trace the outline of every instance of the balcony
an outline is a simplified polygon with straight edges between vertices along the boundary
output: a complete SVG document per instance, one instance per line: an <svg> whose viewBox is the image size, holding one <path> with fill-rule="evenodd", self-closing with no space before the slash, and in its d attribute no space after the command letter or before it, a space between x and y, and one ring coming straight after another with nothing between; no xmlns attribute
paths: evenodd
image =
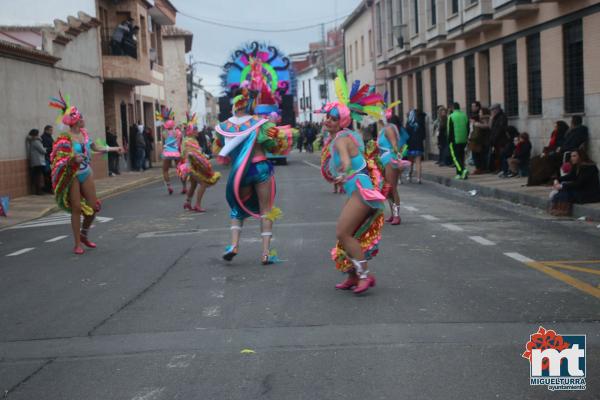
<svg viewBox="0 0 600 400"><path fill-rule="evenodd" d="M493 13L492 0L467 0L466 5L462 13L456 14L447 21L448 29L448 39L464 39L469 37L478 35L483 32L501 27L502 22L493 19Z"/></svg>
<svg viewBox="0 0 600 400"><path fill-rule="evenodd" d="M494 14L494 19L498 20L507 19L515 19L525 17L538 12L538 5L532 4L532 0L493 0Z"/></svg>
<svg viewBox="0 0 600 400"><path fill-rule="evenodd" d="M444 23L439 23L436 25L432 26L427 30L426 34L427 48L434 50L440 48L449 47L455 44L453 41L447 39L447 34Z"/></svg>
<svg viewBox="0 0 600 400"><path fill-rule="evenodd" d="M149 85L151 82L151 73L148 61L144 59L142 60L123 55L103 55L102 61L103 65L103 79L108 82L112 81L134 86Z"/></svg>

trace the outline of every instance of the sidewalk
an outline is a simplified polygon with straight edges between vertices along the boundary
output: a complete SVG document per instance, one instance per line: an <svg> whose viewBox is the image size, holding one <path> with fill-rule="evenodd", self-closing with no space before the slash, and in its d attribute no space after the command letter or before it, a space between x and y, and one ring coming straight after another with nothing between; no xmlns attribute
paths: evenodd
<svg viewBox="0 0 600 400"><path fill-rule="evenodd" d="M423 178L444 185L466 191L476 190L478 196L490 197L509 201L546 210L549 200L550 186L535 186L529 187L525 186L528 178L499 178L494 174L470 175L467 181L453 179L456 173L454 168L446 167L440 167L433 161L428 161L423 163ZM595 221L600 221L600 202L591 204L579 205L575 204L573 208L573 218L586 217Z"/></svg>
<svg viewBox="0 0 600 400"><path fill-rule="evenodd" d="M0 217L0 230L11 226L48 215L59 210L52 195L46 195L40 196L30 195L28 196L11 199L9 207L8 217ZM118 176L99 179L95 181L97 194L98 198L103 199L112 195L130 190L146 184L157 182L162 180L162 168L152 168L142 173L138 172L123 172Z"/></svg>

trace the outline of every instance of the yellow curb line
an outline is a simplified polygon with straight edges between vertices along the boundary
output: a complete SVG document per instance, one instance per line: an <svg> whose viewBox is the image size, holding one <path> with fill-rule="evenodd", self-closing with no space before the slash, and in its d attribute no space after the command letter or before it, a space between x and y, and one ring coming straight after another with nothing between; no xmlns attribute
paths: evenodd
<svg viewBox="0 0 600 400"><path fill-rule="evenodd" d="M541 262L532 261L534 262L526 262L525 264L532 268L544 273L552 277L570 285L577 289L597 298L600 299L600 289L586 283L554 269L548 266Z"/></svg>
<svg viewBox="0 0 600 400"><path fill-rule="evenodd" d="M561 263L553 262L544 262L545 265L548 265L555 268L558 268L570 270L587 273L593 274L600 275L600 270L599 270L588 268L573 266Z"/></svg>

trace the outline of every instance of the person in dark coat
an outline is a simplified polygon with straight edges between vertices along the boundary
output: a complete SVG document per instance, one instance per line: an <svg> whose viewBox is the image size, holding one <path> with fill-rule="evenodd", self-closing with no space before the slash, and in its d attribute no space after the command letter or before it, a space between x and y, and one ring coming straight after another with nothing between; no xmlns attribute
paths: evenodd
<svg viewBox="0 0 600 400"><path fill-rule="evenodd" d="M576 150L580 148L586 144L588 140L589 135L588 128L582 124L582 120L581 116L573 116L571 123L571 129L566 133L563 144L557 148L557 151L562 154Z"/></svg>
<svg viewBox="0 0 600 400"><path fill-rule="evenodd" d="M581 204L588 203L600 202L600 187L599 172L596 164L591 161L583 149L578 149L570 152L570 162L572 166L571 171L566 175L561 177L554 181L554 188L557 192L552 197L552 207L550 211L551 215L560 216L570 215L573 203Z"/></svg>
<svg viewBox="0 0 600 400"><path fill-rule="evenodd" d="M148 168L152 168L152 157L154 149L154 136L152 130L148 127L144 127L144 137L146 146L145 149L145 155L146 161L148 165Z"/></svg>
<svg viewBox="0 0 600 400"><path fill-rule="evenodd" d="M490 109L491 113L490 126L490 155L489 159L490 163L489 169L493 172L496 172L500 170L502 158L502 153L506 146L513 143L507 133L508 124L508 120L505 114L499 104L494 104Z"/></svg>
<svg viewBox="0 0 600 400"><path fill-rule="evenodd" d="M108 152L108 160L109 176L120 175L119 166L119 162L120 154L113 152ZM117 139L117 135L111 131L108 126L106 129L106 142L108 146L113 147L119 147L118 141Z"/></svg>
<svg viewBox="0 0 600 400"><path fill-rule="evenodd" d="M414 109L409 112L406 125L406 129L409 134L409 137L407 142L408 148L408 158L412 161L409 173L409 182L412 182L412 178L413 166L416 165L417 177L417 181L420 185L422 181L422 160L424 152L425 128L424 119L421 115L420 111Z"/></svg>
<svg viewBox="0 0 600 400"><path fill-rule="evenodd" d="M50 125L45 125L43 133L41 136L42 143L46 151L46 157L45 155L46 165L44 171L44 191L47 193L52 193L51 172L51 164L50 157L52 150L54 142L53 136L53 127Z"/></svg>

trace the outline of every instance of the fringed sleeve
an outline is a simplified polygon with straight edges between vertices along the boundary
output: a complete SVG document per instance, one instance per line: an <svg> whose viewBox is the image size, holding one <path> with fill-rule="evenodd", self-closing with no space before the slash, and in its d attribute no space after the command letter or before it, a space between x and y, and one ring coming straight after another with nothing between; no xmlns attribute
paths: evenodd
<svg viewBox="0 0 600 400"><path fill-rule="evenodd" d="M55 195L55 199L59 208L67 212L71 213L71 206L69 197L69 193L73 180L76 176L78 165L74 160L73 148L72 141L68 135L63 134L59 136L54 143L51 155L51 164L52 168L51 173L52 184ZM85 215L93 215L93 209L82 199L81 203L82 213Z"/></svg>

